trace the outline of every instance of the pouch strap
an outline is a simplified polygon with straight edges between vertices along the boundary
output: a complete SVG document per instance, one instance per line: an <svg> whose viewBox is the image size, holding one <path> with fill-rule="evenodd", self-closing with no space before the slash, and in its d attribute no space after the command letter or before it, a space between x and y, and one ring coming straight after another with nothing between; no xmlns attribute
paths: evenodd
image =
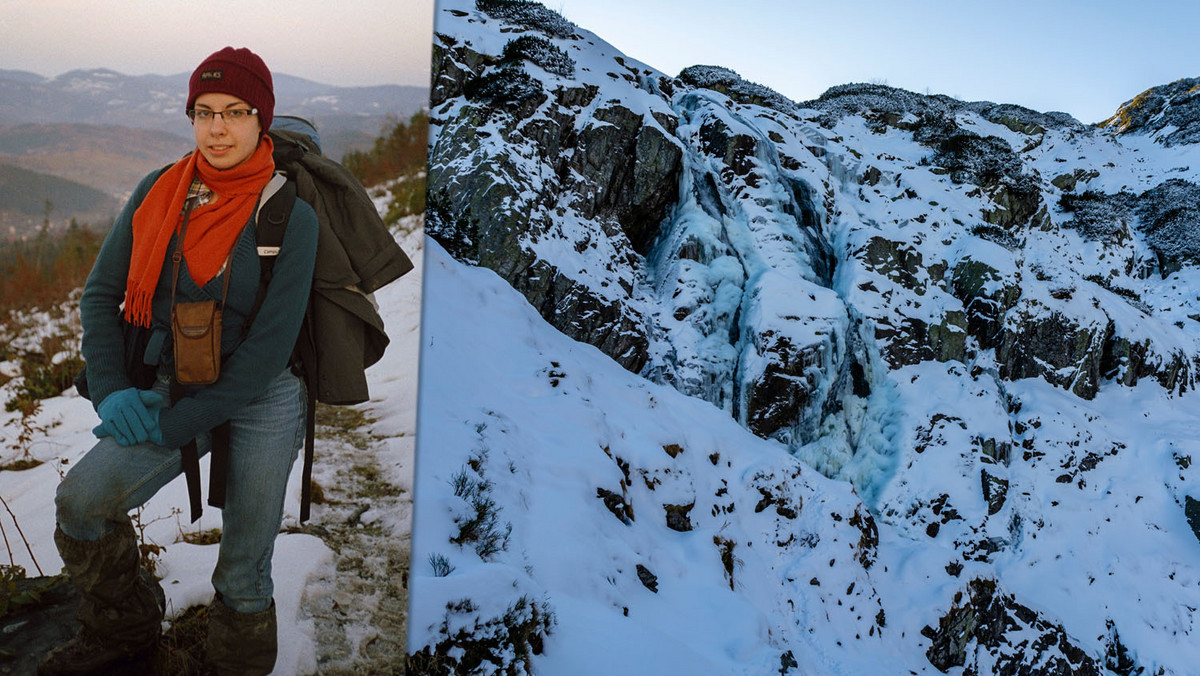
<svg viewBox="0 0 1200 676"><path fill-rule="evenodd" d="M200 480L200 472L198 450L195 439L191 439L180 447L182 467L188 489L190 513L190 521L194 523L202 515ZM184 395L184 388L172 378L170 384L170 400L173 407Z"/></svg>
<svg viewBox="0 0 1200 676"><path fill-rule="evenodd" d="M183 219L172 256L172 272L171 303L173 308L176 300L176 292L181 262L183 258L182 250L190 215L197 198L191 198L186 201L186 206ZM221 298L217 306L218 310L223 310L231 275L230 269L234 251L237 245L235 240L228 253L222 269L224 275Z"/></svg>
<svg viewBox="0 0 1200 676"><path fill-rule="evenodd" d="M222 509L225 503L231 427L227 420L212 430L210 454L210 480L208 505ZM193 438L180 447L182 465L188 491L191 522L198 520L202 514L201 495L201 481L197 443ZM172 256L172 275L171 302L173 308L176 300L176 292L182 257L182 248L195 199L188 199L183 219ZM228 253L223 269L222 294L217 309L223 309L231 276L231 263L236 245L236 241ZM184 388L172 377L170 386L171 404L175 405L184 395Z"/></svg>

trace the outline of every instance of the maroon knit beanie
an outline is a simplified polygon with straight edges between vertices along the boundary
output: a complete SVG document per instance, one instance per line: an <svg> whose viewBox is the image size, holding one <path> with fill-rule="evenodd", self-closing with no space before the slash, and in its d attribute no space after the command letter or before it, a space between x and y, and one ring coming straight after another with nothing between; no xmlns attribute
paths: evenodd
<svg viewBox="0 0 1200 676"><path fill-rule="evenodd" d="M209 92L223 93L238 97L257 109L263 132L268 130L272 122L275 100L271 73L261 58L246 48L225 47L206 58L191 75L186 108L191 110L198 95Z"/></svg>

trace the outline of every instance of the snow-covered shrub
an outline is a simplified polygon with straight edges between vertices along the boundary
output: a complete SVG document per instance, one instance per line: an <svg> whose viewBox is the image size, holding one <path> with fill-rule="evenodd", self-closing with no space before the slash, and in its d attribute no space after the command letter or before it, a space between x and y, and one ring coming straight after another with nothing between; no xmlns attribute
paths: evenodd
<svg viewBox="0 0 1200 676"><path fill-rule="evenodd" d="M1075 229L1087 239L1104 243L1117 243L1124 234L1128 234L1128 227L1133 218L1133 210L1136 203L1136 196L1128 192L1108 194L1090 190L1080 194L1063 193L1059 201L1059 207L1065 212L1073 215L1073 219L1064 223L1065 227Z"/></svg>
<svg viewBox="0 0 1200 676"><path fill-rule="evenodd" d="M532 673L532 657L543 652L545 640L556 622L554 613L543 603L521 596L500 616L486 618L481 615L479 606L467 598L448 604L438 633L445 638L409 655L406 666L409 674L502 674L509 676Z"/></svg>
<svg viewBox="0 0 1200 676"><path fill-rule="evenodd" d="M570 38L575 36L575 25L556 12L533 0L476 0L476 8L494 18L537 30L554 37Z"/></svg>
<svg viewBox="0 0 1200 676"><path fill-rule="evenodd" d="M505 46L501 58L505 62L516 62L522 60L527 60L539 66L549 72L565 77L570 77L574 76L575 62L565 51L551 43L548 39L539 36L525 35L508 42Z"/></svg>
<svg viewBox="0 0 1200 676"><path fill-rule="evenodd" d="M457 259L472 265L478 265L477 255L473 239L478 236L478 221L456 216L454 212L454 199L446 188L426 192L425 234L435 240Z"/></svg>
<svg viewBox="0 0 1200 676"><path fill-rule="evenodd" d="M1141 230L1145 233L1147 244L1158 254L1163 272L1167 274L1185 264L1200 262L1200 186L1181 179L1170 179L1142 194L1138 202L1137 211Z"/></svg>
<svg viewBox="0 0 1200 676"><path fill-rule="evenodd" d="M1075 217L1064 226L1076 229L1088 239L1114 244L1134 224L1144 234L1145 242L1157 256L1161 272L1166 276L1183 265L1200 263L1200 186L1181 179L1170 179L1138 196L1127 191L1111 194L1088 191L1078 195L1064 194L1059 201L1060 208Z"/></svg>
<svg viewBox="0 0 1200 676"><path fill-rule="evenodd" d="M733 70L718 66L694 65L683 69L678 76L679 80L693 87L710 89L724 94L737 102L762 106L786 113L791 113L797 110L796 104L777 92L765 86L745 80Z"/></svg>
<svg viewBox="0 0 1200 676"><path fill-rule="evenodd" d="M471 101L484 101L492 104L505 106L518 104L542 96L543 92L540 81L527 73L516 63L509 62L467 82L463 88L464 95Z"/></svg>
<svg viewBox="0 0 1200 676"><path fill-rule="evenodd" d="M742 80L741 76L731 69L725 67L705 65L693 65L683 69L678 76L680 80L692 86L710 88L716 86L727 86Z"/></svg>
<svg viewBox="0 0 1200 676"><path fill-rule="evenodd" d="M831 87L816 100L800 103L803 108L813 108L823 112L819 122L830 127L844 116L868 113L898 119L909 113L927 119L950 118L965 106L962 102L944 95L924 95L881 84L852 83Z"/></svg>
<svg viewBox="0 0 1200 676"><path fill-rule="evenodd" d="M431 553L428 558L428 562L435 577L445 577L455 570L455 566L451 564L448 558L439 553Z"/></svg>
<svg viewBox="0 0 1200 676"><path fill-rule="evenodd" d="M954 116L961 111L972 111L991 121L1025 133L1040 133L1046 129L1057 128L1086 129L1082 124L1066 113L1056 112L1043 113L1012 104L998 104L988 101L966 102L941 94L920 94L882 84L852 83L831 87L816 100L800 103L802 107L823 111L822 124L832 124L843 116L868 113L894 119L910 114L922 119L922 126L940 118L952 125Z"/></svg>
<svg viewBox="0 0 1200 676"><path fill-rule="evenodd" d="M1002 184L1022 192L1036 192L1037 188L1031 177L1023 173L1023 166L1020 158L1003 139L991 136L984 137L970 132L961 132L952 135L940 143L932 160L936 164L948 170L952 181L956 183L972 183L983 186Z"/></svg>
<svg viewBox="0 0 1200 676"><path fill-rule="evenodd" d="M470 468L463 468L450 479L454 495L462 499L466 504L464 513L453 518L459 533L449 541L461 546L470 545L482 559L486 560L507 547L512 528L511 524L500 525L499 510L491 496L492 483L481 476L477 470Z"/></svg>
<svg viewBox="0 0 1200 676"><path fill-rule="evenodd" d="M919 121L912 125L913 129L913 137L915 141L923 145L936 149L953 136L963 132L953 117L930 111L917 116Z"/></svg>
<svg viewBox="0 0 1200 676"><path fill-rule="evenodd" d="M1082 131L1086 127L1067 113L1059 112L1044 113L1013 104L998 104L987 101L965 103L965 109L973 111L989 121L1006 126L1015 131L1030 134L1039 134L1048 129L1068 128Z"/></svg>

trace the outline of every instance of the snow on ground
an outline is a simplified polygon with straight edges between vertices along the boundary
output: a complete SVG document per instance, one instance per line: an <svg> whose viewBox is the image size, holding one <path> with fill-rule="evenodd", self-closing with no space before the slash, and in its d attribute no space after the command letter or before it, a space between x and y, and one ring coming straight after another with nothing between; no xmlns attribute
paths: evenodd
<svg viewBox="0 0 1200 676"><path fill-rule="evenodd" d="M315 504L306 532L287 532L277 539L273 562L280 645L275 675L286 676L316 673L319 655L329 655L326 642L351 638L352 650L337 659L373 659L360 653L358 643L397 642L389 657L392 665L403 664L404 599L390 598L386 586L357 591L344 588L345 577L362 575L362 570L343 571L343 558L312 533L327 534L334 506ZM369 441L367 452L378 466L372 478L397 490L390 500L386 496L362 511L349 530L359 530L381 550L394 546L406 551L409 536L415 419L423 238L419 217L401 225L412 232L397 237L416 269L375 294L392 343L380 362L367 371L371 401L355 407L373 421L369 430L355 430ZM94 441L90 431L98 422L91 405L71 388L60 396L43 401L42 411L30 421L35 429L28 444L29 455L44 464L25 471L0 470L0 496L8 509L0 515L0 525L9 550L0 553L0 563L23 566L30 575L59 573L62 566L52 539L54 528L54 491L62 473L90 449ZM209 579L217 557L217 546L182 543L183 535L221 527L220 511L208 506L196 524L186 523L187 496L184 478L179 476L136 513L135 525L144 526L145 541L165 547L157 562L171 618L193 605L209 603L213 594ZM338 452L339 440L323 438L318 430L314 476L361 480L365 471L338 473L338 463L362 465L363 452ZM7 464L25 455L16 445L21 421L19 413L0 412L0 463ZM298 523L301 459L290 474L283 528L294 531ZM341 613L338 632L318 631L321 616L336 615L336 607L375 612ZM57 330L57 323L48 319L36 323L45 334ZM0 400L9 400L15 380L0 389ZM207 460L201 462L203 485L207 486ZM353 495L357 485L344 485L339 488ZM395 620L382 628L365 623Z"/></svg>
<svg viewBox="0 0 1200 676"><path fill-rule="evenodd" d="M906 631L917 643L920 626L937 620L929 597L881 621L879 580L850 559L873 557L854 521L865 511L849 483L828 480L787 453L783 445L754 437L718 408L626 372L593 347L571 341L549 327L519 295L488 270L464 267L430 243L422 363L423 383L413 556L410 649L438 643L461 624L504 615L522 597L544 603L557 620L533 674L763 674L778 671L783 653L791 653L805 673L867 674L883 653L904 673L933 672L918 651L901 652L882 638ZM470 540L460 545L449 541L470 517L469 506L452 489L465 478L488 486L502 548L483 556ZM892 537L894 561L935 557ZM600 496L601 489L620 496L629 509L624 520ZM686 530L664 510L667 504L686 507ZM883 577L890 597L901 597L904 581ZM639 575L639 565L657 578L653 591ZM754 510L769 493L778 509ZM468 602L474 612L456 614Z"/></svg>
<svg viewBox="0 0 1200 676"><path fill-rule="evenodd" d="M893 432L904 466L881 498L885 505L928 504L944 492L960 513L935 536L908 530L904 514L877 514L879 541L873 566L856 565L858 533L846 525L862 504L849 483L826 479L776 444L752 436L713 406L629 374L594 348L563 337L491 271L463 266L430 243L422 363L423 383L413 559L410 644L414 650L438 643L462 627L481 640L489 630L479 622L502 616L524 599L541 603L555 617L543 654L533 657L533 674L761 674L778 672L783 654L790 652L804 674L934 674L921 628L936 625L969 579L988 579L1061 626L1090 655L1104 655L1113 621L1140 662L1187 674L1200 653L1170 637L1192 636L1200 592L1196 541L1183 514L1185 496L1200 493L1192 461L1200 455L1200 396L1167 392L1150 380L1133 387L1106 385L1090 403L1035 378L1003 383L1004 395L1023 404L1016 416L1032 456L1008 466L982 461L966 434L1006 437L1010 414L996 408L995 380L967 378L964 364L925 362L896 371L888 405L910 431ZM475 541L452 542L473 515L468 501L454 492L464 481L487 487L497 548L482 554ZM981 471L997 475L1011 486L1004 508L993 514L977 489ZM800 515L784 519L754 506L773 489ZM975 560L963 556L964 542L1003 539L1004 551ZM933 420L931 446L916 449L911 430L921 420ZM668 505L687 506L688 530L673 529ZM654 591L638 575L640 565L656 577Z"/></svg>

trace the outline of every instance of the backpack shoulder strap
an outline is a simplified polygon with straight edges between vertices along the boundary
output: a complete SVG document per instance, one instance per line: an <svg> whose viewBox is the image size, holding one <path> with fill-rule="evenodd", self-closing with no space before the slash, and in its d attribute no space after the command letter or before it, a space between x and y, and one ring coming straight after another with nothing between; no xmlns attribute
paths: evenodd
<svg viewBox="0 0 1200 676"><path fill-rule="evenodd" d="M260 282L255 301L243 326L243 337L246 335L264 300L267 287L273 275L273 266L281 247L284 234L297 197L296 182L287 180L281 175L277 175L264 191L266 198L259 206L256 222L256 243L259 256L260 270Z"/></svg>
<svg viewBox="0 0 1200 676"><path fill-rule="evenodd" d="M273 274L273 267L282 245L282 240L293 208L297 198L297 182L289 178L264 201L259 210L256 236L260 265L260 283L255 302L244 326L244 331L248 331L261 306ZM311 479L314 450L316 394L315 376L312 366L301 369L306 384L307 398L305 428L304 461L302 473L300 522L304 523L310 517L311 489ZM306 309L295 349L301 364L316 364L314 344L311 334L310 307Z"/></svg>

